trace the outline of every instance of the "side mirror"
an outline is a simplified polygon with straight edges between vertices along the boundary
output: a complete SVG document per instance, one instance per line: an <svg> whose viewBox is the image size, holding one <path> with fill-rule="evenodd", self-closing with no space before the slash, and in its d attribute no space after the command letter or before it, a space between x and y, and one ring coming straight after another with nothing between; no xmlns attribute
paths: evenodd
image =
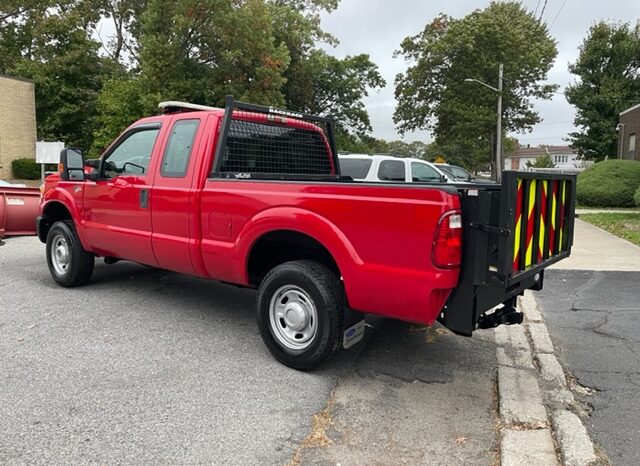
<svg viewBox="0 0 640 466"><path fill-rule="evenodd" d="M443 183L447 183L448 181L448 177L444 174L440 176L440 182Z"/></svg>
<svg viewBox="0 0 640 466"><path fill-rule="evenodd" d="M84 170L84 157L81 148L66 148L61 151L59 168L61 179L69 181L84 181L85 177Z"/></svg>

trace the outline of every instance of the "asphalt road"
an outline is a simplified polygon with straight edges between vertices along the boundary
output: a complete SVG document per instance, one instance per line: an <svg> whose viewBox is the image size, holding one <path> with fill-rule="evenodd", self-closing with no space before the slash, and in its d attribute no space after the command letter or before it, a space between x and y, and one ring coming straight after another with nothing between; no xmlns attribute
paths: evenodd
<svg viewBox="0 0 640 466"><path fill-rule="evenodd" d="M594 439L603 449L614 465L636 465L640 464L640 364L640 272L568 271L546 271L544 290L537 296L561 362L580 384L591 389L593 393L582 400L593 410L585 424Z"/></svg>
<svg viewBox="0 0 640 466"><path fill-rule="evenodd" d="M428 329L386 320L374 320L366 342L344 353L317 372L301 373L277 364L263 345L254 322L254 292L124 262L109 266L98 261L92 283L76 290L59 288L50 278L44 259L44 247L34 238L12 238L0 247L0 462L4 464L156 464L236 464L240 465L315 464L494 464L497 459L495 396L495 346L490 334L480 332L472 339L454 336L442 328Z"/></svg>

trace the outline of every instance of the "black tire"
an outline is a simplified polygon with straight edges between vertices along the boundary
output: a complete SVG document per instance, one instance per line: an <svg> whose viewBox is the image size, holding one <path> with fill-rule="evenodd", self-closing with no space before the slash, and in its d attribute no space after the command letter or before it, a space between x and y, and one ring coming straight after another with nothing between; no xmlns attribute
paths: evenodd
<svg viewBox="0 0 640 466"><path fill-rule="evenodd" d="M72 220L56 221L51 227L47 235L46 248L46 254L47 264L51 275L56 282L63 287L74 287L86 284L91 278L94 269L95 259L94 255L85 251L77 236ZM62 265L63 260L54 258L54 249L56 249L55 242L67 250L66 265Z"/></svg>
<svg viewBox="0 0 640 466"><path fill-rule="evenodd" d="M307 260L285 262L272 269L261 282L257 298L257 323L262 338L268 349L277 360L292 368L303 371L314 370L328 359L341 348L345 309L345 297L342 284L335 273L320 263ZM294 287L304 292L311 300L316 312L316 331L306 347L299 349L288 347L283 342L283 337L277 335L279 329L274 329L270 315L271 301L277 299L276 293L287 287ZM286 328L286 324L282 323L282 328Z"/></svg>

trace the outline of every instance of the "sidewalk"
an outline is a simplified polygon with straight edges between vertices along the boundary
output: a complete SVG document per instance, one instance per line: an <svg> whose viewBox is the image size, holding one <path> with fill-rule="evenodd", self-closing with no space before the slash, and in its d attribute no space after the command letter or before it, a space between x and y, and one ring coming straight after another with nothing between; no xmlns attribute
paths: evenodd
<svg viewBox="0 0 640 466"><path fill-rule="evenodd" d="M575 220L574 242L570 257L557 263L549 268L553 269L574 270L618 271L640 271L640 247L613 235L580 219Z"/></svg>
<svg viewBox="0 0 640 466"><path fill-rule="evenodd" d="M579 215L582 214L609 213L640 213L640 209L631 210L627 209L618 209L596 208L578 208L575 213Z"/></svg>

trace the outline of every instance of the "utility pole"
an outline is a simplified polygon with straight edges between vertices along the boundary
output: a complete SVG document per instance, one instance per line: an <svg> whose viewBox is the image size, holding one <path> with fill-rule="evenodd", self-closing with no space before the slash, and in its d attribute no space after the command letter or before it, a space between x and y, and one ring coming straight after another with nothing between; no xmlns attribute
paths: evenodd
<svg viewBox="0 0 640 466"><path fill-rule="evenodd" d="M501 181L502 167L502 103L503 77L503 64L499 63L498 95L497 114L498 112L497 121L497 128L496 151L496 180L498 183Z"/></svg>
<svg viewBox="0 0 640 466"><path fill-rule="evenodd" d="M497 115L496 141L495 166L495 174L497 183L501 181L502 167L502 121L502 105L503 83L503 64L499 63L499 69L498 88L494 87L476 79L470 78L465 79L465 82L476 82L492 90L498 94Z"/></svg>

